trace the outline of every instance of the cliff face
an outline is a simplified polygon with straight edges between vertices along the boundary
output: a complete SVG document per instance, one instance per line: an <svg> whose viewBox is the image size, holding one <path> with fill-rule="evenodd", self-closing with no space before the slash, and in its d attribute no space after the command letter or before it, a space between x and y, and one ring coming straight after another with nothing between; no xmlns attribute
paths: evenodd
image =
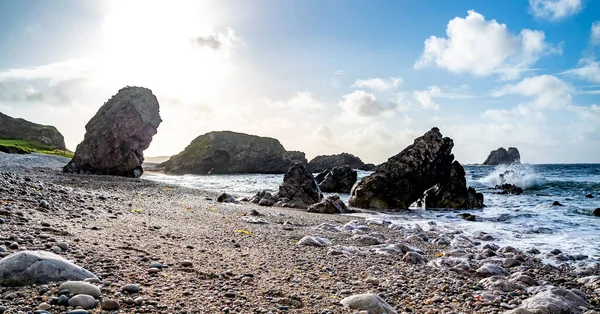
<svg viewBox="0 0 600 314"><path fill-rule="evenodd" d="M504 147L501 147L496 150L490 152L489 156L487 158L482 165L496 165L505 164L520 163L520 154L516 147L509 147L507 151Z"/></svg>
<svg viewBox="0 0 600 314"><path fill-rule="evenodd" d="M17 140L21 140L33 142L40 144L49 148L53 148L61 150L66 150L63 136L54 126L50 126L33 123L23 119L17 118L13 118L0 112L0 139Z"/></svg>
<svg viewBox="0 0 600 314"><path fill-rule="evenodd" d="M307 164L304 152L287 151L277 139L227 131L220 131L207 133L196 138L182 152L160 165L165 167L165 173L174 174L207 174L212 173L216 174L237 173L286 173L291 166L297 163Z"/></svg>

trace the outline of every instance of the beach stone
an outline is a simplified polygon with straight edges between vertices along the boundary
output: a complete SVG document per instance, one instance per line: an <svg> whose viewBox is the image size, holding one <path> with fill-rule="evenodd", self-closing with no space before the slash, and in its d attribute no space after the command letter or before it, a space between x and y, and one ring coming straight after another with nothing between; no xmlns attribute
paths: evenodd
<svg viewBox="0 0 600 314"><path fill-rule="evenodd" d="M38 310L43 311L49 311L52 307L51 305L45 302L42 302L44 303L39 304L37 308Z"/></svg>
<svg viewBox="0 0 600 314"><path fill-rule="evenodd" d="M266 191L267 190L264 190L257 192L257 194L250 198L249 202L255 203L261 206L273 206L273 205L277 200L273 197L271 193Z"/></svg>
<svg viewBox="0 0 600 314"><path fill-rule="evenodd" d="M361 245L367 246L376 245L383 243L381 237L378 237L370 235L356 234L358 235L354 235L352 239L357 242Z"/></svg>
<svg viewBox="0 0 600 314"><path fill-rule="evenodd" d="M248 216L243 216L239 218L246 222L254 224L266 224L270 223L266 220L267 219L254 217Z"/></svg>
<svg viewBox="0 0 600 314"><path fill-rule="evenodd" d="M577 282L582 284L586 287L597 290L600 290L600 276L594 275L593 276L589 276L577 279Z"/></svg>
<svg viewBox="0 0 600 314"><path fill-rule="evenodd" d="M68 304L68 300L69 298L65 295L60 295L57 300L57 304L60 305L64 305Z"/></svg>
<svg viewBox="0 0 600 314"><path fill-rule="evenodd" d="M193 266L193 262L189 260L184 260L180 262L180 265L185 267L189 267Z"/></svg>
<svg viewBox="0 0 600 314"><path fill-rule="evenodd" d="M125 87L105 103L86 125L86 132L83 141L78 145L73 158L64 168L63 172L72 173L106 175L113 175L138 178L143 174L142 164L144 160L143 152L150 145L152 138L157 132L158 127L162 121L159 114L159 104L157 98L153 95L151 90L141 87Z"/></svg>
<svg viewBox="0 0 600 314"><path fill-rule="evenodd" d="M290 207L306 209L311 205L319 202L323 197L312 174L308 170L304 164L298 163L292 166L285 174L283 179L283 183L279 186L279 190L275 197L285 205Z"/></svg>
<svg viewBox="0 0 600 314"><path fill-rule="evenodd" d="M124 292L126 292L132 294L137 293L141 290L140 289L139 285L135 284L127 284L120 289Z"/></svg>
<svg viewBox="0 0 600 314"><path fill-rule="evenodd" d="M331 193L350 193L352 187L357 180L357 172L348 165L341 165L326 170L317 175L316 180L322 192Z"/></svg>
<svg viewBox="0 0 600 314"><path fill-rule="evenodd" d="M589 308L592 306L585 300L585 295L578 290L575 289L571 290L549 286L550 287L543 287L540 292L537 293L533 296L524 300L518 308L504 313L507 314L524 314L528 313L537 314L562 314L566 313L575 314L579 314L583 313L582 308Z"/></svg>
<svg viewBox="0 0 600 314"><path fill-rule="evenodd" d="M441 181L431 188L425 191L422 198L426 208L444 208L461 209L482 208L484 205L484 198L482 193L478 193L471 187L467 188L464 168L458 161L454 161L451 165L450 174L447 178L442 178Z"/></svg>
<svg viewBox="0 0 600 314"><path fill-rule="evenodd" d="M476 270L477 273L484 276L492 276L499 275L506 276L510 274L500 266L494 264L488 263L486 263Z"/></svg>
<svg viewBox="0 0 600 314"><path fill-rule="evenodd" d="M338 232L342 232L342 229L335 226L331 224L327 223L323 223L313 228L317 231L324 232L332 232L336 233Z"/></svg>
<svg viewBox="0 0 600 314"><path fill-rule="evenodd" d="M106 299L102 301L100 305L101 309L107 311L114 311L119 310L120 306L120 305L117 301L110 299Z"/></svg>
<svg viewBox="0 0 600 314"><path fill-rule="evenodd" d="M86 310L82 309L75 309L77 310L72 310L67 312L67 314L86 314L90 313Z"/></svg>
<svg viewBox="0 0 600 314"><path fill-rule="evenodd" d="M367 311L368 313L379 314L397 314L397 312L384 300L378 295L374 294L358 294L344 298L340 302L344 307L349 309L356 310Z"/></svg>
<svg viewBox="0 0 600 314"><path fill-rule="evenodd" d="M95 307L97 302L95 298L89 295L83 294L79 294L69 299L68 304L73 307L80 307L84 309L91 309Z"/></svg>
<svg viewBox="0 0 600 314"><path fill-rule="evenodd" d="M224 193L219 194L217 198L218 203L219 202L232 203L236 204L240 202L237 199L231 195L227 193L223 192Z"/></svg>
<svg viewBox="0 0 600 314"><path fill-rule="evenodd" d="M59 286L59 290L68 290L70 294L74 295L83 294L91 296L97 298L101 296L101 289L96 286L92 284L82 281L69 281L64 283Z"/></svg>
<svg viewBox="0 0 600 314"><path fill-rule="evenodd" d="M413 144L408 146L399 153L377 167L375 172L364 178L353 187L349 201L350 206L361 208L385 210L396 210L407 209L414 202L421 198L426 190L439 183L443 185L447 183L453 185L463 179L455 176L450 183L451 170L455 168L455 175L460 176L458 163L453 166L454 157L451 152L454 144L452 139L442 136L438 128L433 128L419 138L415 139ZM463 201L466 200L468 191L466 186L462 187L452 186L452 192L448 192L450 196L464 197ZM458 199L448 203L452 205L460 203ZM460 189L460 191L461 195L456 192Z"/></svg>
<svg viewBox="0 0 600 314"><path fill-rule="evenodd" d="M538 284L539 283L528 274L521 272L516 272L512 274L511 274L508 281L520 284L526 286L537 286Z"/></svg>
<svg viewBox="0 0 600 314"><path fill-rule="evenodd" d="M62 251L66 251L69 247L69 244L65 242L60 241L56 243L56 246L60 248Z"/></svg>
<svg viewBox="0 0 600 314"><path fill-rule="evenodd" d="M309 206L307 210L308 212L328 214L350 213L352 212L345 204L340 198L338 194L334 194L325 198L319 202L315 204Z"/></svg>
<svg viewBox="0 0 600 314"><path fill-rule="evenodd" d="M332 244L331 241L325 238L313 236L306 236L302 238L297 242L297 245L311 246L322 247L329 246Z"/></svg>
<svg viewBox="0 0 600 314"><path fill-rule="evenodd" d="M403 260L405 262L411 264L423 264L427 263L427 259L422 255L416 252L408 252L404 255Z"/></svg>
<svg viewBox="0 0 600 314"><path fill-rule="evenodd" d="M479 281L480 285L481 283L485 289L495 291L511 292L521 288L521 286L515 282L511 282L504 276L490 276L492 277L485 278Z"/></svg>
<svg viewBox="0 0 600 314"><path fill-rule="evenodd" d="M92 278L96 277L92 273L53 253L42 251L21 251L3 258L0 262L0 284L7 286L20 286L38 284L45 284L56 281L75 280L82 280L86 278Z"/></svg>
<svg viewBox="0 0 600 314"><path fill-rule="evenodd" d="M159 269L168 268L168 265L166 265L159 263L154 262L149 265L149 268L157 268Z"/></svg>

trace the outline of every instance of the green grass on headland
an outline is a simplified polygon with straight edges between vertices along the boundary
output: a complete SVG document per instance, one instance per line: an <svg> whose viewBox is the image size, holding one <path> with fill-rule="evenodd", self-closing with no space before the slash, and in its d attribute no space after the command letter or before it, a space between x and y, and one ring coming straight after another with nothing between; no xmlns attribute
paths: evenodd
<svg viewBox="0 0 600 314"><path fill-rule="evenodd" d="M0 146L9 147L7 148L13 147L18 149L23 152L29 153L33 152L45 154L61 156L69 158L73 157L74 153L68 150L61 150L51 147L42 144L34 141L20 140L4 139L0 139Z"/></svg>

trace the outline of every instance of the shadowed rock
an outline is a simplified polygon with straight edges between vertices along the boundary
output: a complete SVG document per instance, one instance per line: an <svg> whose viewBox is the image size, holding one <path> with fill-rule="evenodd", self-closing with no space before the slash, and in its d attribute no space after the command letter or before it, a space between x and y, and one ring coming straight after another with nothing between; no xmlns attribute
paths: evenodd
<svg viewBox="0 0 600 314"><path fill-rule="evenodd" d="M207 133L196 138L180 153L172 157L158 167L165 167L165 173L174 174L213 174L236 173L284 173L295 163L307 163L304 153L295 151L286 151L279 141L273 138L245 134L228 131L220 131Z"/></svg>
<svg viewBox="0 0 600 314"><path fill-rule="evenodd" d="M356 183L357 179L357 172L347 165L338 166L328 169L317 175L316 179L322 192L333 193L350 193L352 186Z"/></svg>
<svg viewBox="0 0 600 314"><path fill-rule="evenodd" d="M496 165L505 164L520 163L520 154L516 147L509 147L507 151L504 147L501 147L496 150L490 152L489 156L487 158L482 165Z"/></svg>
<svg viewBox="0 0 600 314"><path fill-rule="evenodd" d="M366 164L358 157L348 153L340 153L342 154L330 155L321 155L317 156L311 160L308 164L308 168L312 173L322 172L328 169L340 166L347 165L352 169L370 170L370 164Z"/></svg>
<svg viewBox="0 0 600 314"><path fill-rule="evenodd" d="M437 184L432 188L428 190L424 193L425 208L449 208L460 209L483 208L483 193L478 193L471 187L467 188L464 168L462 166L458 161L454 161L452 164L450 175L447 179L442 182Z"/></svg>
<svg viewBox="0 0 600 314"><path fill-rule="evenodd" d="M340 198L339 195L335 194L323 199L319 202L308 207L308 212L329 214L350 213L355 212L348 208Z"/></svg>
<svg viewBox="0 0 600 314"><path fill-rule="evenodd" d="M113 175L128 177L139 177L143 174L142 164L144 160L143 152L150 145L152 138L157 132L157 128L162 121L159 115L159 104L156 98L149 89L138 87L127 87L122 89L102 106L96 114L86 125L86 133L84 139L77 147L74 157L63 170L63 172L84 174Z"/></svg>
<svg viewBox="0 0 600 314"><path fill-rule="evenodd" d="M450 175L451 166L454 156L450 153L454 145L452 139L442 136L438 128L434 128L415 140L414 143L403 150L398 154L388 159L388 161L378 166L374 173L360 181L352 190L349 205L361 208L386 209L406 209L423 195L424 191L441 182Z"/></svg>
<svg viewBox="0 0 600 314"><path fill-rule="evenodd" d="M278 193L273 197L278 200L278 204L282 206L307 209L311 205L319 202L323 197L312 174L308 170L304 164L296 164L289 168L289 169L284 176L282 185L280 185Z"/></svg>
<svg viewBox="0 0 600 314"><path fill-rule="evenodd" d="M8 256L0 260L0 284L4 286L21 286L37 284L45 284L50 282L70 280L83 280L87 278L96 278L92 273L55 254L43 251L22 251Z"/></svg>

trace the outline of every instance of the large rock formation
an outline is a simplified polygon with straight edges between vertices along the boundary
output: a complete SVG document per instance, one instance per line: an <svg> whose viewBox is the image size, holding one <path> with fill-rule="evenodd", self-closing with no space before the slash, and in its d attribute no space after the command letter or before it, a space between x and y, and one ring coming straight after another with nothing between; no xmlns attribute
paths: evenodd
<svg viewBox="0 0 600 314"><path fill-rule="evenodd" d="M369 170L373 170L374 165L370 164L365 164L360 158L348 153L343 153L335 155L323 155L317 156L311 160L308 164L308 168L311 172L315 173L319 173L324 171L338 166L347 165L354 169Z"/></svg>
<svg viewBox="0 0 600 314"><path fill-rule="evenodd" d="M489 156L487 158L482 165L496 165L505 164L520 163L520 154L516 147L509 147L507 151L504 147L501 147L496 150L490 152Z"/></svg>
<svg viewBox="0 0 600 314"><path fill-rule="evenodd" d="M467 188L464 168L462 166L458 161L454 161L451 167L450 176L426 191L423 197L426 208L447 208L462 209L479 208L483 207L483 193L478 193L471 187Z"/></svg>
<svg viewBox="0 0 600 314"><path fill-rule="evenodd" d="M280 186L278 192L274 195L266 191L260 191L248 201L264 206L271 206L290 207L306 209L311 205L320 202L323 197L313 176L308 170L304 164L298 163L289 168L284 177L283 182Z"/></svg>
<svg viewBox="0 0 600 314"><path fill-rule="evenodd" d="M374 173L360 181L352 190L349 205L361 208L384 209L407 209L411 204L419 199L427 189L440 184L442 194L450 193L444 197L446 204L452 205L468 203L469 194L464 177L464 171L459 164L452 166L454 157L451 153L453 146L453 140L447 137L443 137L438 128L433 128L415 141L409 146L377 167ZM464 183L464 189L457 186ZM452 178L453 167L455 174Z"/></svg>
<svg viewBox="0 0 600 314"><path fill-rule="evenodd" d="M37 284L45 284L50 282L70 280L83 280L87 278L97 278L92 273L53 253L42 251L21 251L8 256L0 260L0 285L7 286L21 286Z"/></svg>
<svg viewBox="0 0 600 314"><path fill-rule="evenodd" d="M156 98L149 89L138 87L127 87L122 89L102 106L96 114L86 125L86 133L83 141L78 145L74 156L70 163L63 169L64 172L86 174L111 175L130 177L140 177L143 171L141 165L144 161L143 152L150 145L152 138L157 132L157 128L162 121L159 114L159 104Z"/></svg>
<svg viewBox="0 0 600 314"><path fill-rule="evenodd" d="M172 174L199 174L248 173L285 173L295 163L307 163L304 153L295 151L286 151L277 139L227 131L220 131L207 133L196 138L182 152L160 165L165 167L165 173Z"/></svg>
<svg viewBox="0 0 600 314"><path fill-rule="evenodd" d="M347 165L337 166L331 169L326 170L321 173L317 175L316 179L320 188L322 192L345 193L350 193L352 187L357 180L357 172Z"/></svg>
<svg viewBox="0 0 600 314"><path fill-rule="evenodd" d="M17 140L21 140L31 142L38 145L45 146L51 149L67 150L66 149L63 136L54 126L42 125L30 122L26 120L18 118L13 118L2 113L0 113L0 139Z"/></svg>

